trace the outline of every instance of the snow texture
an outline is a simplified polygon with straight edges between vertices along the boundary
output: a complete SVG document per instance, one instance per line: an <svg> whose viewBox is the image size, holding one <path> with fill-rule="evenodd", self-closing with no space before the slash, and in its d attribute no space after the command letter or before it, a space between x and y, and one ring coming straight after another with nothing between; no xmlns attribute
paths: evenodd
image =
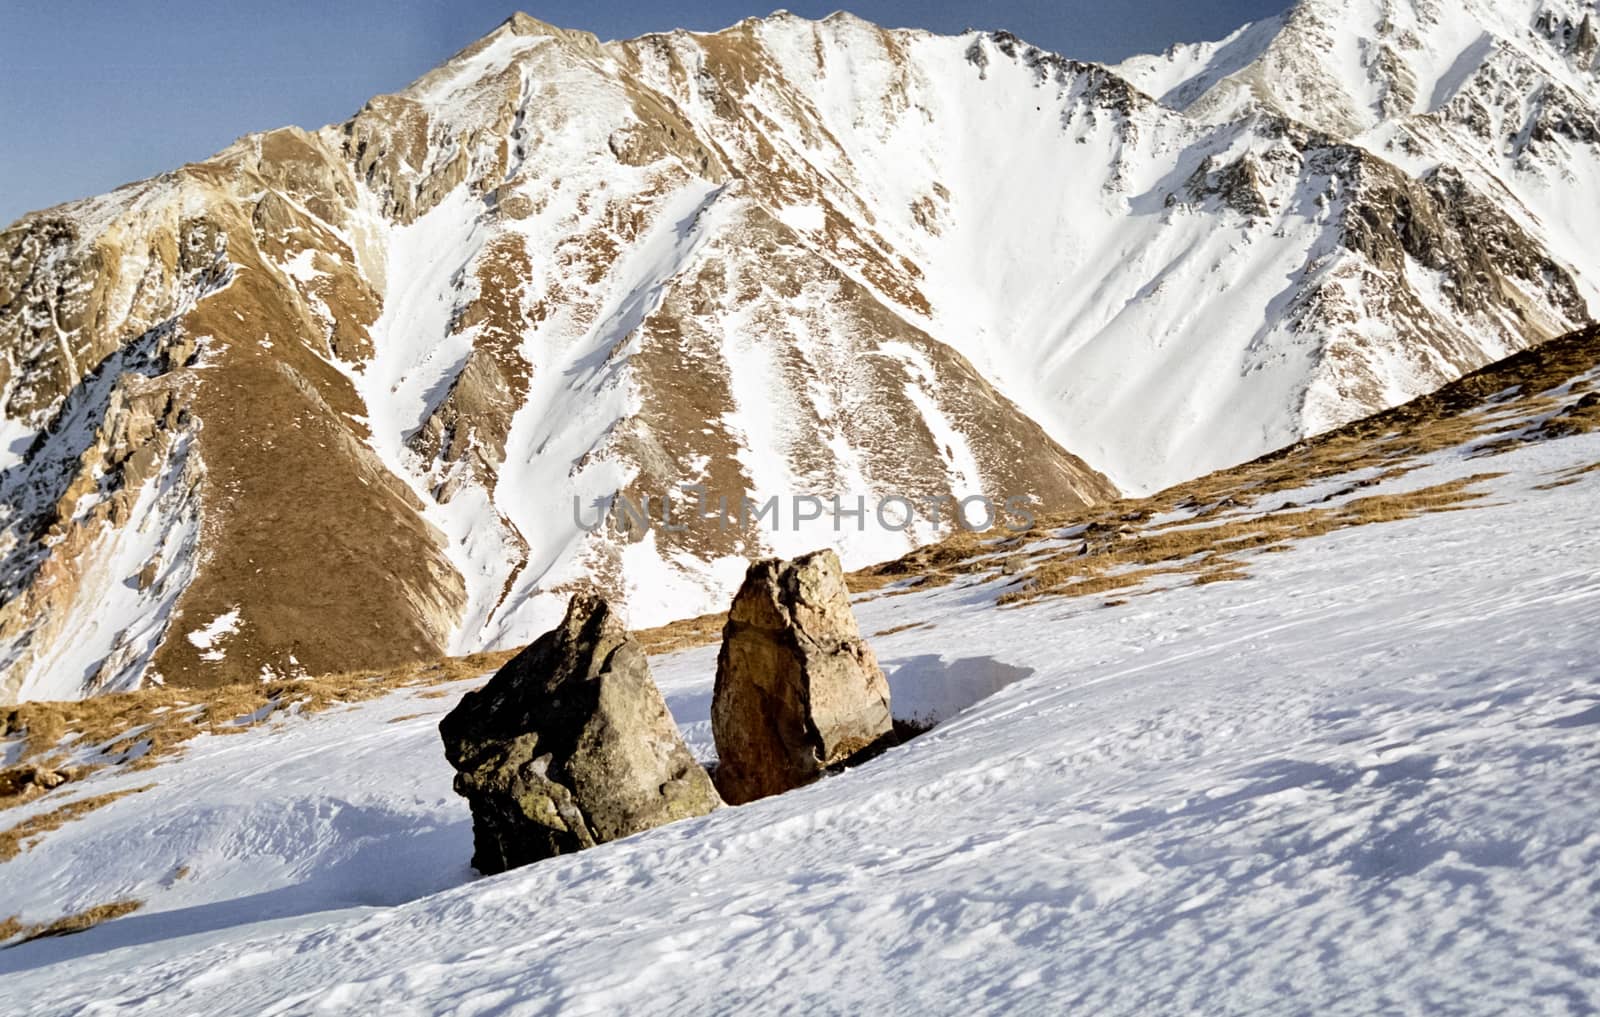
<svg viewBox="0 0 1600 1017"><path fill-rule="evenodd" d="M872 640L892 682L897 712L944 720L935 730L861 768L791 793L487 879L469 872L470 821L441 753L434 725L466 683L439 700L417 690L307 718L284 716L253 732L198 740L183 758L144 773L90 779L81 794L155 784L72 823L6 865L1 910L34 921L130 895L147 901L141 912L74 936L0 951L0 1008L9 1013L730 1013L770 1007L829 1012L1587 1013L1600 1005L1600 942L1590 889L1600 865L1594 743L1600 708L1592 635L1600 621L1600 585L1588 536L1600 475L1552 488L1549 477L1600 459L1600 435L1526 445L1495 458L1489 498L1470 509L1336 532L1251 561L1249 581L1176 588L1110 608L1089 597L997 610L992 582L856 600L863 630ZM711 758L708 715L715 647L656 658L656 677L694 752ZM1364 494L1410 490L1482 472L1483 462L1452 449Z"/></svg>

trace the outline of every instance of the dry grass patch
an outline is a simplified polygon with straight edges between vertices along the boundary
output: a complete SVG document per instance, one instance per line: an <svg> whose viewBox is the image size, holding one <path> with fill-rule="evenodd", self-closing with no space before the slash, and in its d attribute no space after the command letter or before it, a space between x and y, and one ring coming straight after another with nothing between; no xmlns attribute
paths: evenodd
<svg viewBox="0 0 1600 1017"><path fill-rule="evenodd" d="M1241 581L1249 578L1249 574L1242 564L1231 562L1203 573L1193 580L1192 585L1200 586L1223 582Z"/></svg>
<svg viewBox="0 0 1600 1017"><path fill-rule="evenodd" d="M911 623L894 626L872 634L871 638L881 638L907 631L930 627L928 622L915 622Z"/></svg>
<svg viewBox="0 0 1600 1017"><path fill-rule="evenodd" d="M726 621L726 613L714 613L673 622L655 628L637 631L633 633L649 655L660 655L678 650L713 644L721 640L723 626Z"/></svg>
<svg viewBox="0 0 1600 1017"><path fill-rule="evenodd" d="M1592 473L1600 472L1600 461L1583 466L1575 467L1561 472L1555 475L1556 479L1546 484L1537 485L1534 489L1544 491L1572 485L1577 483L1585 476Z"/></svg>
<svg viewBox="0 0 1600 1017"><path fill-rule="evenodd" d="M886 596L901 595L940 587L960 576L1002 567L1003 561L1031 542L1049 538L1050 534L1036 527L1025 533L1015 533L999 528L983 531L960 531L935 544L914 550L901 558L849 574L846 579L850 592L859 593L877 590L897 582L909 581L906 588L889 592Z"/></svg>
<svg viewBox="0 0 1600 1017"><path fill-rule="evenodd" d="M47 923L29 924L21 922L15 915L0 921L0 941L12 946L44 938L74 934L111 920L131 914L142 907L143 901L132 899L123 900L102 904Z"/></svg>
<svg viewBox="0 0 1600 1017"><path fill-rule="evenodd" d="M0 833L0 862L8 861L32 847L38 838L72 821L122 798L148 790L152 784L75 800L51 811L33 816Z"/></svg>
<svg viewBox="0 0 1600 1017"><path fill-rule="evenodd" d="M871 566L866 569L846 574L845 581L849 594L856 595L875 592L906 578L904 571L897 574L884 570L889 566L897 565L903 558L895 561L878 566Z"/></svg>
<svg viewBox="0 0 1600 1017"><path fill-rule="evenodd" d="M1133 590L1153 580L1174 574L1201 571L1192 565L1175 568L1136 568L1109 574L1098 574L1088 570L1076 570L1059 567L1040 571L1037 575L1027 577L1024 583L1000 595L996 602L1002 606L1027 602L1046 594L1080 597L1095 596Z"/></svg>
<svg viewBox="0 0 1600 1017"><path fill-rule="evenodd" d="M1332 507L1289 510L1211 524L1116 533L1118 538L1096 550L1094 544L1086 542L1081 550L1066 549L1041 561L1025 574L1025 584L999 596L1000 604L1023 603L1046 595L1087 596L1138 586L1165 576L1195 575L1194 586L1248 578L1238 554L1269 548L1355 526L1405 519L1431 512L1454 510L1486 495L1470 488L1503 474L1482 474L1409 492L1372 495Z"/></svg>
<svg viewBox="0 0 1600 1017"><path fill-rule="evenodd" d="M144 770L172 757L191 739L201 734L232 734L247 730L286 707L302 714L373 699L397 689L444 683L478 676L503 664L511 652L495 652L414 665L380 676L367 671L203 689L156 687L68 702L26 702L0 711L0 736L23 736L26 741L18 763L0 772L0 810L74 783L106 766ZM87 763L72 764L73 756L86 749L92 755Z"/></svg>
<svg viewBox="0 0 1600 1017"><path fill-rule="evenodd" d="M1471 506L1468 504L1488 496L1488 492L1470 490L1477 485L1506 476L1504 472L1487 472L1413 491L1378 495L1352 500L1337 511L1357 525L1413 518L1427 513L1458 510Z"/></svg>

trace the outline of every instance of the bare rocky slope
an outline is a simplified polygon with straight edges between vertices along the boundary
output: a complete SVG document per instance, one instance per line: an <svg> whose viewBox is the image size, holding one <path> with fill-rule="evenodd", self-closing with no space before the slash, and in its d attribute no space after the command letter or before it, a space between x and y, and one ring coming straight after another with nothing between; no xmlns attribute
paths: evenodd
<svg viewBox="0 0 1600 1017"><path fill-rule="evenodd" d="M1053 511L1172 484L1394 404L1588 319L1597 277L1582 220L1600 140L1592 15L1572 3L1330 5L1308 1L1227 41L1106 68L1054 57L1001 32L949 37L882 29L842 14L815 23L781 13L706 36L679 32L608 44L519 15L399 94L376 98L343 125L250 135L211 159L114 192L29 215L0 234L0 698L72 697L149 682L208 684L367 667L526 642L553 621L570 589L592 582L623 602L639 626L723 605L751 555L837 544L850 567L892 557L949 529L926 519L901 532L872 517L878 498L1025 497ZM582 523L688 484L729 500L731 522L646 527L622 514L591 533ZM868 505L868 518L823 516L793 530L794 494ZM781 530L737 510L778 496Z"/></svg>

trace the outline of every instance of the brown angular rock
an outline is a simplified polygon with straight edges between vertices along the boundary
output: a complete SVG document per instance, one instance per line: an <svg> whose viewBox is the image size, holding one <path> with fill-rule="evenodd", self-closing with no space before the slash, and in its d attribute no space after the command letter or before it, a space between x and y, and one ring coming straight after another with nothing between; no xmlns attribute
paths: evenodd
<svg viewBox="0 0 1600 1017"><path fill-rule="evenodd" d="M888 685L852 614L839 558L830 549L789 561L766 559L753 563L733 604L724 630L711 713L719 760L716 775L717 788L729 803L740 804L798 787L868 751L880 749L894 742Z"/></svg>
<svg viewBox="0 0 1600 1017"><path fill-rule="evenodd" d="M601 596L576 594L562 622L507 663L482 690L469 693L439 724L448 760L458 770L454 789L469 800L474 823L474 867L486 875L620 838L676 820L707 813L722 804L705 771L690 754L651 676L646 655Z"/></svg>

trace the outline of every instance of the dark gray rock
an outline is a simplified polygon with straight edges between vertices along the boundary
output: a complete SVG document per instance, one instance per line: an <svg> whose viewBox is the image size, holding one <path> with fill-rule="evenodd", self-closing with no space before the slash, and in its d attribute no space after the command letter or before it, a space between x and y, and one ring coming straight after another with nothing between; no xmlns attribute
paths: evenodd
<svg viewBox="0 0 1600 1017"><path fill-rule="evenodd" d="M475 848L472 865L482 873L493 873L631 835L672 821L708 813L722 804L707 774L689 752L651 677L646 654L601 597L582 593L573 597L564 620L505 665L483 689L468 694L439 724L448 759L457 771L455 790L468 799L473 817Z"/></svg>

